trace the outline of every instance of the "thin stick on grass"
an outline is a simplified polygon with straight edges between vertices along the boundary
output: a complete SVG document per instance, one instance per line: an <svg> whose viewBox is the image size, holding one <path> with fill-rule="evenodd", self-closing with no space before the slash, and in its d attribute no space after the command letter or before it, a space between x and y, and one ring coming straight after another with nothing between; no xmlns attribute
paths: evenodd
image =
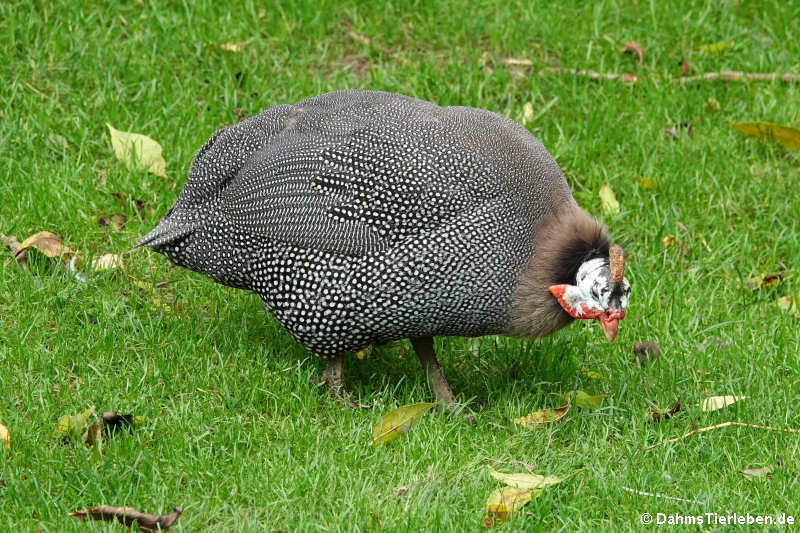
<svg viewBox="0 0 800 533"><path fill-rule="evenodd" d="M720 71L716 72L709 72L692 76L684 76L672 79L673 83L682 85L705 81L739 82L754 81L779 81L787 84L800 83L800 74L794 73L729 71ZM632 84L642 80L635 75L630 73L601 72L585 69L577 69L565 67L551 67L537 71L541 75L552 75L569 74L579 77L585 77L593 81L617 81ZM518 67L533 67L533 62L526 59L508 58L501 61L506 65ZM656 76L656 80L661 79Z"/></svg>
<svg viewBox="0 0 800 533"><path fill-rule="evenodd" d="M635 494L644 496L653 497L688 503L694 503L702 505L705 505L705 503L700 501L687 499L648 492L630 488L629 487L621 486L620 488L624 490Z"/></svg>
<svg viewBox="0 0 800 533"><path fill-rule="evenodd" d="M800 434L800 429L780 428L769 426L759 425L746 423L735 421L729 421L715 425L699 428L688 432L678 437L666 440L644 448L645 452L668 443L673 443L699 433L705 432L730 426L734 426L783 432L789 433Z"/></svg>
<svg viewBox="0 0 800 533"><path fill-rule="evenodd" d="M773 72L771 73L756 73L737 71L722 71L718 72L710 72L693 76L687 76L676 79L673 81L681 85L702 81L723 81L727 82L734 81L770 81L777 80L786 83L800 83L800 74L788 73L781 74Z"/></svg>

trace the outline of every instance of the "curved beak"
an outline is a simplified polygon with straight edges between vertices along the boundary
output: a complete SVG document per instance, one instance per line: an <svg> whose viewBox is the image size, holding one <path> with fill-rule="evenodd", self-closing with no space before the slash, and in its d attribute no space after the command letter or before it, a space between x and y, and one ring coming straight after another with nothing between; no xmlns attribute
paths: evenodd
<svg viewBox="0 0 800 533"><path fill-rule="evenodd" d="M600 323L609 342L613 341L617 334L619 322L619 318L610 318L598 317L597 319Z"/></svg>

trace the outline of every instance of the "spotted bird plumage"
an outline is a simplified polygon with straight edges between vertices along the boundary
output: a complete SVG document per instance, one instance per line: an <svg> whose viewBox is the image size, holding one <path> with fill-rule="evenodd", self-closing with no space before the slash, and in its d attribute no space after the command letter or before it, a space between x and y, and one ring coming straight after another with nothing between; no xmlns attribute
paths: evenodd
<svg viewBox="0 0 800 533"><path fill-rule="evenodd" d="M438 335L476 336L501 333L532 337L547 335L572 320L546 288L552 283L574 282L580 262L609 257L606 231L575 204L561 170L538 140L514 121L489 111L465 107L447 107L391 93L345 90L314 97L292 105L278 105L244 121L216 132L195 155L186 183L175 205L139 244L153 248L178 265L206 274L217 282L258 293L265 306L296 340L318 356L333 357L371 345L403 338L421 339ZM544 246L542 257L558 256L557 264L537 264L536 247ZM566 235L552 229L559 221L571 228Z"/></svg>

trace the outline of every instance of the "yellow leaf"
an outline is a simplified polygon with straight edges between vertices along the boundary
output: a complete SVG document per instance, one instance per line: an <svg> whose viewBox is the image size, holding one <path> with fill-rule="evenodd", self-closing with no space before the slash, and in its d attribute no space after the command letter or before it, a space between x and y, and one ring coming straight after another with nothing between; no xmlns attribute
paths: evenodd
<svg viewBox="0 0 800 533"><path fill-rule="evenodd" d="M158 308L167 312L171 313L175 310L165 303L158 297L151 298L151 302L155 308Z"/></svg>
<svg viewBox="0 0 800 533"><path fill-rule="evenodd" d="M709 97L705 104L704 103L704 108L707 113L713 113L721 109L721 105L718 100L713 97Z"/></svg>
<svg viewBox="0 0 800 533"><path fill-rule="evenodd" d="M121 269L123 266L123 262L121 256L114 254L104 254L104 255L94 258L91 263L91 268L96 271L102 271L112 269Z"/></svg>
<svg viewBox="0 0 800 533"><path fill-rule="evenodd" d="M522 121L523 125L528 125L534 118L534 112L533 107L531 102L526 102L523 107L522 117Z"/></svg>
<svg viewBox="0 0 800 533"><path fill-rule="evenodd" d="M372 354L374 347L373 345L370 345L356 352L356 357L360 360L362 360L368 357Z"/></svg>
<svg viewBox="0 0 800 533"><path fill-rule="evenodd" d="M557 484L565 480L564 479L552 476L545 476L536 474L522 473L504 473L498 472L488 466L487 467L490 473L493 477L511 487L522 489L538 489Z"/></svg>
<svg viewBox="0 0 800 533"><path fill-rule="evenodd" d="M676 237L672 234L668 234L664 237L663 237L661 242L664 247L668 247L673 246L676 242Z"/></svg>
<svg viewBox="0 0 800 533"><path fill-rule="evenodd" d="M707 54L716 54L724 51L734 47L736 43L733 41L723 41L709 44L698 47L696 50L702 53Z"/></svg>
<svg viewBox="0 0 800 533"><path fill-rule="evenodd" d="M777 299L777 304L780 309L784 312L790 313L800 318L800 296L784 296Z"/></svg>
<svg viewBox="0 0 800 533"><path fill-rule="evenodd" d="M614 192L606 183L600 189L599 194L601 201L602 210L604 214L618 214L620 211L620 205L616 199Z"/></svg>
<svg viewBox="0 0 800 533"><path fill-rule="evenodd" d="M11 444L11 438L10 433L5 425L0 422L0 443L2 443L2 446L10 450Z"/></svg>
<svg viewBox="0 0 800 533"><path fill-rule="evenodd" d="M768 122L741 122L737 123L731 122L730 124L734 129L747 136L755 138L762 141L774 142L790 150L796 150L800 149L800 130L790 127Z"/></svg>
<svg viewBox="0 0 800 533"><path fill-rule="evenodd" d="M438 403L418 403L399 407L384 415L373 428L372 437L370 444L374 444L378 442L391 442L409 431L420 419L427 411L438 404Z"/></svg>
<svg viewBox="0 0 800 533"><path fill-rule="evenodd" d="M513 422L524 427L536 427L542 425L556 422L560 420L564 417L571 407L569 402L565 405L558 408L550 408L537 410L523 417L513 419Z"/></svg>
<svg viewBox="0 0 800 533"><path fill-rule="evenodd" d="M636 175L635 177L637 181L641 187L647 190L654 190L658 188L658 182L654 179L648 178L641 175Z"/></svg>
<svg viewBox="0 0 800 533"><path fill-rule="evenodd" d="M93 406L81 413L76 415L63 415L57 422L57 432L63 440L77 440L81 438L88 427L91 419L95 416L95 407Z"/></svg>
<svg viewBox="0 0 800 533"><path fill-rule="evenodd" d="M736 402L748 398L745 396L736 396L729 395L725 396L715 396L704 399L701 405L701 410L705 412L711 412L723 408Z"/></svg>
<svg viewBox="0 0 800 533"><path fill-rule="evenodd" d="M580 408L589 409L600 407L605 397L604 395L592 396L581 390L573 390L561 396L568 401L572 400L573 405Z"/></svg>
<svg viewBox="0 0 800 533"><path fill-rule="evenodd" d="M149 172L162 177L166 177L166 163L162 155L162 149L161 145L149 137L141 134L116 130L110 124L106 123L110 133L111 141L115 156L129 168L141 168Z"/></svg>
<svg viewBox="0 0 800 533"><path fill-rule="evenodd" d="M580 371L580 373L592 380L602 380L606 378L600 373L591 369L583 368Z"/></svg>
<svg viewBox="0 0 800 533"><path fill-rule="evenodd" d="M765 466L767 467L755 468L748 468L740 470L740 474L741 473L749 480L766 477L772 473L774 469L772 466Z"/></svg>
<svg viewBox="0 0 800 533"><path fill-rule="evenodd" d="M241 51L246 43L247 42L228 42L230 43L225 43L219 46L221 49L232 52L237 53Z"/></svg>
<svg viewBox="0 0 800 533"><path fill-rule="evenodd" d="M486 500L486 514L484 518L484 524L488 526L501 523L516 513L525 505L530 501L532 496L539 496L542 490L529 490L511 487L503 487L493 491Z"/></svg>

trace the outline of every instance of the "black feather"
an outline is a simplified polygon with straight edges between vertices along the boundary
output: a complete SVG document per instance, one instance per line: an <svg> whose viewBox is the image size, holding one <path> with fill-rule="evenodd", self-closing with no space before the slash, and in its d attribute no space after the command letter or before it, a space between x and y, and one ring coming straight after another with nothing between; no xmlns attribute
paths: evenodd
<svg viewBox="0 0 800 533"><path fill-rule="evenodd" d="M609 254L610 242L606 233L601 226L597 225L593 232L575 233L565 238L559 250L556 263L558 267L552 270L557 277L554 284L577 284L576 276L580 266L587 261L597 258L608 260Z"/></svg>

